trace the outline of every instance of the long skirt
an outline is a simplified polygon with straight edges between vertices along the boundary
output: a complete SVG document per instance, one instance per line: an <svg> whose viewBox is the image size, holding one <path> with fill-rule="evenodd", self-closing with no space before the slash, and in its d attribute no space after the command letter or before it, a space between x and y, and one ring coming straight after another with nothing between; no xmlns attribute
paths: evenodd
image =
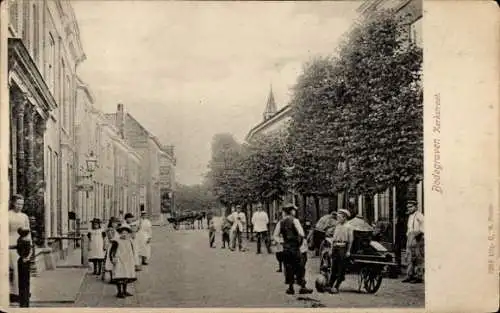
<svg viewBox="0 0 500 313"><path fill-rule="evenodd" d="M142 232L139 231L136 235L136 240L135 240L138 253L139 257L144 257L148 259L151 257L151 247L149 243L148 242L149 238L148 238L146 233Z"/></svg>
<svg viewBox="0 0 500 313"><path fill-rule="evenodd" d="M9 270L10 294L18 295L19 294L18 273L18 260L19 256L16 250L9 250Z"/></svg>

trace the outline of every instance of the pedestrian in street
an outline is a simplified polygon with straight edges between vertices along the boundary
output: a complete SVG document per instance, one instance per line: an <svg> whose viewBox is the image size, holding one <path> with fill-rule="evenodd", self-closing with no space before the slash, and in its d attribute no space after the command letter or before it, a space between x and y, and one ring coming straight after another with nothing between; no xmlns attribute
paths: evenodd
<svg viewBox="0 0 500 313"><path fill-rule="evenodd" d="M134 222L135 220L135 216L131 213L126 213L124 217L124 222L128 224L130 224Z"/></svg>
<svg viewBox="0 0 500 313"><path fill-rule="evenodd" d="M113 281L117 286L117 298L124 298L128 296L132 296L132 294L127 291L127 285L137 280L135 268L136 260L133 242L131 238L132 230L129 225L124 224L117 228L119 235L119 237L113 240L111 249L110 250L110 256L113 266Z"/></svg>
<svg viewBox="0 0 500 313"><path fill-rule="evenodd" d="M350 212L344 208L337 211L337 224L334 231L332 242L331 273L325 291L333 294L339 292L339 288L341 284L345 279L345 273L348 260L354 239L353 236L353 229L346 224L347 219L350 217Z"/></svg>
<svg viewBox="0 0 500 313"><path fill-rule="evenodd" d="M101 220L95 217L91 222L91 229L88 233L87 236L89 240L88 257L89 261L93 264L93 274L98 276L102 274L102 269L105 257L105 248L104 241L106 237L106 232L102 229L101 224Z"/></svg>
<svg viewBox="0 0 500 313"><path fill-rule="evenodd" d="M412 283L422 283L424 275L424 217L422 213L417 210L417 202L414 200L409 200L407 204L407 208L409 216L408 218L407 233L406 258L407 262L407 275L403 282Z"/></svg>
<svg viewBox="0 0 500 313"><path fill-rule="evenodd" d="M253 215L251 220L252 226L253 224L253 229L257 236L257 254L261 254L261 245L263 240L269 254L272 253L268 234L268 230L269 218L267 214L263 209L262 203L258 203L256 207L256 211Z"/></svg>
<svg viewBox="0 0 500 313"><path fill-rule="evenodd" d="M11 208L10 208L8 217L9 231L9 245L15 246L19 235L18 230L19 228L26 229L30 229L30 224L29 217L24 213L22 211L24 207L24 196L16 194L12 196L10 203ZM10 295L14 301L19 295L19 290L18 269L17 262L19 256L15 249L9 249L9 273L10 291ZM31 236L29 236L29 237L31 241Z"/></svg>
<svg viewBox="0 0 500 313"><path fill-rule="evenodd" d="M152 222L148 219L148 215L146 211L141 211L141 218L139 222L139 228L137 236L138 238L138 251L140 259L142 265L148 265L149 260L151 256L151 245L150 245L152 237Z"/></svg>
<svg viewBox="0 0 500 313"><path fill-rule="evenodd" d="M285 204L283 208L285 212L286 216L278 223L276 232L280 234L283 238L283 260L285 268L285 284L289 285L286 294L295 294L294 286L297 275L300 278L302 273L301 266L301 254L300 249L305 239L304 231L298 219L294 217L296 208L295 204ZM302 279L296 282L302 287L299 291L300 294L305 294L312 293L311 289L306 288L305 281Z"/></svg>
<svg viewBox="0 0 500 313"><path fill-rule="evenodd" d="M277 272L282 272L283 270L283 238L280 233L280 228L278 225L285 216L285 215L284 211L281 211L281 219L277 221L277 223L273 234L273 238L275 243L275 250L276 258L278 262L278 268Z"/></svg>
<svg viewBox="0 0 500 313"><path fill-rule="evenodd" d="M232 232L232 238L231 251L236 251L236 243L238 243L238 251L244 251L242 243L242 235L246 222L246 218L245 214L241 210L241 206L237 205L235 209L232 213L228 218L232 223L231 234Z"/></svg>
<svg viewBox="0 0 500 313"><path fill-rule="evenodd" d="M19 256L17 264L18 270L19 292L19 301L20 307L29 307L30 291L30 267L32 251L31 241L30 236L30 232L29 228L22 228L22 227L18 229L19 237L17 241L17 252Z"/></svg>
<svg viewBox="0 0 500 313"><path fill-rule="evenodd" d="M227 217L224 217L223 215L222 220L221 226L222 238L222 249L225 249L227 243L227 247L230 248L230 234L232 225L231 224Z"/></svg>
<svg viewBox="0 0 500 313"><path fill-rule="evenodd" d="M130 235L133 245L134 251L135 267L135 271L141 271L142 269L142 264L141 259L139 253L139 249L140 241L142 241L140 234L138 234L138 227L139 222L138 221L134 221L127 225L131 228L131 235Z"/></svg>
<svg viewBox="0 0 500 313"><path fill-rule="evenodd" d="M209 221L209 240L210 248L215 248L214 241L215 243L215 233L216 231L214 221L212 217Z"/></svg>
<svg viewBox="0 0 500 313"><path fill-rule="evenodd" d="M108 223L106 233L106 242L105 246L106 252L105 256L104 269L102 277L102 280L105 280L105 276L108 272L110 276L110 282L112 282L112 273L113 265L110 258L110 251L112 244L113 240L116 240L119 236L118 231L117 233L117 228L119 224L119 220L115 217L111 217Z"/></svg>

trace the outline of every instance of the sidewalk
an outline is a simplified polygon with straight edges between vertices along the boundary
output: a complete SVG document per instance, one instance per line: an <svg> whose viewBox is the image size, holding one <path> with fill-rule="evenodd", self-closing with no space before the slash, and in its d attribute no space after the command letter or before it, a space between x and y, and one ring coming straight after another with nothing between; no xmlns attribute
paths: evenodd
<svg viewBox="0 0 500 313"><path fill-rule="evenodd" d="M62 260L59 261L54 270L49 270L43 271L36 276L31 278L31 306L36 307L44 304L69 303L74 303L78 296L81 286L88 271L88 267L82 267L81 262L81 254L79 248Z"/></svg>

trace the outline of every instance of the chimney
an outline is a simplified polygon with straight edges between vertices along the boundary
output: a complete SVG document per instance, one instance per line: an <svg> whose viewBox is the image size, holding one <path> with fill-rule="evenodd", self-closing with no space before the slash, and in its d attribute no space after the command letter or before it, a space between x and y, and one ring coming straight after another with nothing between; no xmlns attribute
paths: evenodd
<svg viewBox="0 0 500 313"><path fill-rule="evenodd" d="M117 106L116 121L116 126L117 126L120 137L123 139L125 138L124 131L125 133L125 115L124 108L123 104L119 103Z"/></svg>

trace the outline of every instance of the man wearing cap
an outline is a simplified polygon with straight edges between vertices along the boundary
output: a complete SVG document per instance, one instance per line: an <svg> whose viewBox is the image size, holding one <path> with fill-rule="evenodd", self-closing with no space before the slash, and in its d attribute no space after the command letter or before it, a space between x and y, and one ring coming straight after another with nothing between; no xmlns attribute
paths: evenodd
<svg viewBox="0 0 500 313"><path fill-rule="evenodd" d="M424 258L423 253L424 217L422 213L417 210L417 202L414 200L409 200L407 204L407 208L409 215L408 219L407 232L406 258L407 260L407 276L402 282L417 283L423 283Z"/></svg>
<svg viewBox="0 0 500 313"><path fill-rule="evenodd" d="M228 216L228 220L232 223L231 232L232 233L230 250L233 251L236 249L236 242L238 242L238 247L239 251L244 251L242 244L242 233L244 229L246 222L246 218L245 214L241 210L241 206L237 205L235 209L233 209L231 215Z"/></svg>
<svg viewBox="0 0 500 313"><path fill-rule="evenodd" d="M300 294L307 294L312 292L312 290L307 288L305 282L302 271L301 264L302 261L300 249L303 243L305 235L302 227L298 219L294 217L296 208L294 204L285 204L283 210L286 215L277 225L275 230L275 234L281 234L283 241L283 261L285 268L285 283L289 286L285 293L290 294L295 294L294 287L295 279L297 276L300 280L296 282L302 287L299 291Z"/></svg>
<svg viewBox="0 0 500 313"><path fill-rule="evenodd" d="M353 230L345 223L350 216L350 212L345 209L340 209L337 214L337 221L338 223L335 228L332 240L332 261L331 272L326 290L328 293L338 293L340 285L345 279L345 274L347 262L347 258L349 258L353 240Z"/></svg>

